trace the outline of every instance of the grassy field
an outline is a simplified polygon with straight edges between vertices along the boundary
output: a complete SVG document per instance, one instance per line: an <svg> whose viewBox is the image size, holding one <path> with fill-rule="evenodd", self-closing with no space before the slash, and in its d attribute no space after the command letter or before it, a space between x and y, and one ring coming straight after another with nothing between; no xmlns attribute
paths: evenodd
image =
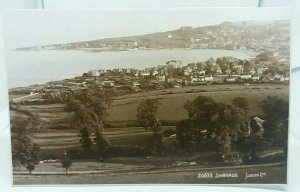
<svg viewBox="0 0 300 192"><path fill-rule="evenodd" d="M249 114L258 114L262 113L259 104L262 101L268 96L277 96L286 100L288 100L288 86L280 85L253 85L249 86L239 85L215 85L213 86L199 86L179 88L168 89L143 93L127 95L116 97L112 106L109 110L108 120L114 122L121 121L136 120L136 108L141 101L147 99L158 99L161 104L158 111L158 116L160 120L179 120L187 117L187 114L183 107L184 103L189 100L192 100L199 96L206 96L211 97L218 102L231 103L233 98L238 97L245 97L249 104Z"/></svg>
<svg viewBox="0 0 300 192"><path fill-rule="evenodd" d="M158 99L161 104L158 111L158 117L160 120L173 121L177 121L188 116L183 107L184 103L189 100L192 100L199 96L206 96L211 97L218 102L231 103L233 98L238 97L245 97L249 104L249 114L258 114L262 113L259 104L262 101L268 96L277 96L286 100L288 100L288 86L284 85L252 85L248 86L240 85L210 85L206 86L198 86L178 88L160 90L126 95L115 97L112 105L108 112L107 121L110 122L119 124L129 122L136 121L136 108L141 101L147 99ZM21 105L26 109L38 114L45 122L58 122L63 119L64 120L72 117L72 113L64 112L65 104L53 104L49 105Z"/></svg>
<svg viewBox="0 0 300 192"><path fill-rule="evenodd" d="M210 154L181 154L177 156L175 155L157 158L153 156L149 159L133 157L120 157L112 158L106 162L88 161L75 161L71 168L71 172L79 171L99 171L102 173L90 174L63 175L63 171L60 162L52 163L46 163L37 165L33 173L58 172L62 173L57 175L28 175L25 167L14 168L14 171L27 173L24 175L14 174L14 184L72 184L125 183L206 183L285 183L286 179L286 165L242 167L220 168L220 163L211 161ZM153 133L147 132L141 127L136 127L136 108L141 101L147 99L158 99L162 105L159 106L158 115L159 119L165 121L175 122L186 117L186 112L183 108L184 103L189 100L192 100L199 96L210 96L218 102L231 103L233 98L238 97L244 97L249 101L249 114L261 114L262 112L258 104L268 96L277 96L288 101L288 86L284 85L252 85L248 86L240 85L215 85L213 86L199 86L169 89L126 95L115 97L112 106L108 111L109 115L107 119L109 123L118 127L106 128L104 134L114 146L119 145L144 146ZM22 107L38 115L42 119L43 125L39 131L33 135L34 141L40 145L43 153L61 156L66 149L80 149L78 130L72 129L61 130L55 129L50 129L50 125L54 125L62 123L67 124L72 117L72 113L64 112L64 104L52 104L50 105L22 105ZM197 175L204 172L209 172L213 174L220 173L239 173L239 178L207 179L199 179ZM197 162L198 166L180 167L170 168L176 161ZM254 178L244 179L246 173L267 173L263 178ZM277 149L259 155L267 155L271 153L283 153ZM175 126L163 126L163 130L170 129L175 129ZM13 117L19 115L16 113L12 112Z"/></svg>
<svg viewBox="0 0 300 192"><path fill-rule="evenodd" d="M121 170L125 167L119 167L119 172L105 172L93 174L74 174L66 175L62 174L48 175L24 175L14 174L13 181L14 179L14 184L20 185L41 184L146 184L144 183L153 184L166 184L170 183L177 184L186 184L190 183L197 184L226 184L249 183L260 183L267 184L271 183L282 184L286 184L286 164L271 164L269 165L243 166L233 167L225 167L205 168L197 166L191 166L188 168L184 167L178 168L173 168L161 170L155 170L139 171L135 168L131 167L132 171ZM216 177L217 174L230 174L235 173L239 177L219 178ZM207 173L214 175L214 178L203 178L197 176L200 174L204 174ZM255 174L260 175L257 177L246 178L246 174ZM117 168L120 165L116 165Z"/></svg>
<svg viewBox="0 0 300 192"><path fill-rule="evenodd" d="M130 124L136 124L136 109L141 100L158 98L161 104L158 111L158 116L160 120L174 122L187 117L187 113L183 108L184 103L188 100L192 100L201 95L211 97L219 102L231 103L233 98L238 97L244 97L249 101L249 114L260 114L261 110L258 104L268 96L277 96L288 101L288 86L284 85L252 85L248 86L240 85L212 85L208 86L198 86L178 88L160 90L126 95L115 97L112 105L108 112L107 121L119 127L120 128L107 128L104 133L113 145L130 145L143 146L152 133L145 132L143 128L127 125ZM34 134L34 140L40 145L42 149L52 152L60 153L66 149L79 148L79 139L78 130L71 129L65 130L49 129L49 126L67 122L72 118L72 114L64 111L65 106L62 104L52 104L50 105L22 105L22 107L34 113L38 114L42 120L43 124L40 131ZM16 116L19 114L12 112L12 116ZM174 129L174 127L164 127L164 129L170 128Z"/></svg>
<svg viewBox="0 0 300 192"><path fill-rule="evenodd" d="M80 144L79 143L80 138L79 135L78 130L54 131L49 130L48 132L42 132L33 134L34 141L40 145L41 149L46 150L54 149L58 150L63 153L64 149L75 148L79 148ZM123 145L140 146L144 146L153 133L151 132L147 132L141 127L127 127L125 128L111 128L106 130L104 134L108 139L112 145ZM175 127L169 126L164 126L163 129L175 129Z"/></svg>

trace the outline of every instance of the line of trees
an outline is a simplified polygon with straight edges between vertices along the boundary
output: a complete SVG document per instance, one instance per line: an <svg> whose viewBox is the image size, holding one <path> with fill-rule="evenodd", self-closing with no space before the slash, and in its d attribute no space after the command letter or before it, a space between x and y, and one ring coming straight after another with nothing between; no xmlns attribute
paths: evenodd
<svg viewBox="0 0 300 192"><path fill-rule="evenodd" d="M264 123L260 124L255 119L255 115L250 116L248 112L249 107L246 99L241 97L234 98L231 104L219 103L208 97L204 96L200 96L192 101L187 101L184 106L188 114L188 118L179 121L176 127L176 148L186 151L203 151L215 153L219 159L223 159L224 155L236 151L240 152L242 158L245 163L255 163L259 161L259 152L270 147L280 147L284 149L286 158L287 150L288 118L288 102L276 97L268 97L259 105L264 113L262 117ZM164 154L164 149L163 136L161 126L158 120L157 114L159 103L157 99L149 99L140 103L137 109L137 117L140 124L145 130L154 132L145 149L152 155L160 155Z"/></svg>
<svg viewBox="0 0 300 192"><path fill-rule="evenodd" d="M286 152L287 144L288 116L288 103L277 97L267 97L260 105L264 114L263 118L265 122L261 125L263 129L257 125L256 121L253 122L253 116L248 116L248 105L246 99L240 97L233 99L232 104L217 103L211 98L203 96L200 96L191 102L189 100L184 106L188 113L189 118L179 122L177 126L177 138L180 147L185 148L194 147L198 149L198 150L216 152L220 157L224 157L224 154L234 151L238 151L242 153L244 162L254 163L258 161L258 153L264 149L271 146L282 147Z"/></svg>
<svg viewBox="0 0 300 192"><path fill-rule="evenodd" d="M95 85L90 85L88 88L83 90L74 92L69 95L66 107L66 111L70 111L74 112L74 118L70 125L80 130L80 140L81 146L83 150L83 155L88 156L93 156L96 151L98 158L106 159L108 154L109 149L111 145L109 141L105 137L103 133L104 129L104 125L105 117L107 114L107 110L112 103L113 90L107 89L104 90ZM94 135L94 139L92 141L92 135Z"/></svg>

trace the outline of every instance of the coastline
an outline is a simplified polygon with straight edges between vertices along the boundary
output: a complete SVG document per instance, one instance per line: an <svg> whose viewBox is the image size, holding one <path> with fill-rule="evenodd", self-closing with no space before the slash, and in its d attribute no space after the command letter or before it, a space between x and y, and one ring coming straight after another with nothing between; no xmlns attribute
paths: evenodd
<svg viewBox="0 0 300 192"><path fill-rule="evenodd" d="M15 51L18 52L34 52L32 53L48 51L51 52L57 52L62 53L66 51L67 52L72 52L91 53L95 54L97 53L101 53L105 54L122 52L123 53L128 53L130 54L134 52L134 54L138 54L138 52L145 53L155 52L166 51L219 51L219 52L226 51L230 51L238 53L246 54L248 56L243 59L253 59L253 56L250 56L254 53L256 56L257 52L253 52L253 50L242 50L238 49L234 50L230 49L210 49L182 48L174 48L170 49L144 49L134 50L112 51L104 51L98 52L90 51L86 51L82 49L45 49L38 51L31 50L21 51ZM37 82L35 83L31 83L27 85L14 86L14 87L9 86L9 92L10 91L17 89L27 88L33 86L33 87L40 86L46 83L53 81L60 81L64 79L70 78L74 78L76 76L71 76L67 77L55 78L50 81L49 82L49 78L41 83ZM156 67L158 65L164 65L166 61L166 60L161 63L154 64L157 65L155 66L150 65L146 67ZM208 58L205 58L197 60L197 62L205 61ZM229 54L225 57L236 57ZM211 56L214 58L218 58L220 56ZM187 62L183 62L184 66L188 64ZM82 70L81 73L87 72L86 71L86 70ZM113 68L108 68L110 69L119 68L117 67L111 67ZM8 80L11 81L10 76L8 76ZM93 68L88 69L93 71ZM8 82L8 86L11 83L9 82ZM128 66L124 66L125 69ZM134 66L130 68L135 68ZM15 79L17 78L13 78L11 79ZM101 66L100 68L97 69L101 69Z"/></svg>

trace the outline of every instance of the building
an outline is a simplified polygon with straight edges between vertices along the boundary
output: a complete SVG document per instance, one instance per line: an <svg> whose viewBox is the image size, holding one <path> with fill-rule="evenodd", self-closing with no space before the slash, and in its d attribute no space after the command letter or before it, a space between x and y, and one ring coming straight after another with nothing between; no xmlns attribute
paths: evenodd
<svg viewBox="0 0 300 192"><path fill-rule="evenodd" d="M94 77L100 76L101 72L100 74L99 70L91 70L87 73L90 75Z"/></svg>
<svg viewBox="0 0 300 192"><path fill-rule="evenodd" d="M212 82L214 79L212 75L208 76L205 76L204 79L206 82Z"/></svg>
<svg viewBox="0 0 300 192"><path fill-rule="evenodd" d="M252 76L249 74L243 74L239 76L241 77L239 78L244 79L252 79Z"/></svg>
<svg viewBox="0 0 300 192"><path fill-rule="evenodd" d="M167 67L180 68L182 67L182 61L176 60L171 60L166 62Z"/></svg>

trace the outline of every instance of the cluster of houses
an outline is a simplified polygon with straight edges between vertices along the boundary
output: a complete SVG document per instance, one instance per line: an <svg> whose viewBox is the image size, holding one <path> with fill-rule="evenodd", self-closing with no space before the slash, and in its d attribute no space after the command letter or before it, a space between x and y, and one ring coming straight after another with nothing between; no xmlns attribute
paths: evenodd
<svg viewBox="0 0 300 192"><path fill-rule="evenodd" d="M246 61L230 57L223 58L223 62L231 63L226 67L221 67L217 60L211 58L205 62L191 63L187 65L183 65L182 61L174 60L167 61L165 65L159 65L156 67L146 68L142 70L132 68L104 70L92 70L80 76L71 79L67 79L59 81L47 82L39 92L43 94L43 98L48 99L60 99L67 95L70 91L74 91L84 89L91 84L95 84L102 88L111 88L122 91L136 92L146 90L154 90L168 88L179 88L185 86L189 86L205 84L244 83L284 83L289 81L288 71L286 75L278 73L273 74L268 73L269 69L265 64L259 62L259 66L250 63L246 70L243 62Z"/></svg>
<svg viewBox="0 0 300 192"><path fill-rule="evenodd" d="M261 47L268 48L276 49L280 47L288 45L289 31L289 22L266 23L262 25L256 22L239 22L233 23L229 22L225 22L217 26L204 28L184 27L182 27L181 30L190 32L195 30L195 33L192 33L191 39L191 47L196 48L222 48L220 47L226 48L226 47L234 49L260 49ZM261 35L267 33L268 31L268 35Z"/></svg>

